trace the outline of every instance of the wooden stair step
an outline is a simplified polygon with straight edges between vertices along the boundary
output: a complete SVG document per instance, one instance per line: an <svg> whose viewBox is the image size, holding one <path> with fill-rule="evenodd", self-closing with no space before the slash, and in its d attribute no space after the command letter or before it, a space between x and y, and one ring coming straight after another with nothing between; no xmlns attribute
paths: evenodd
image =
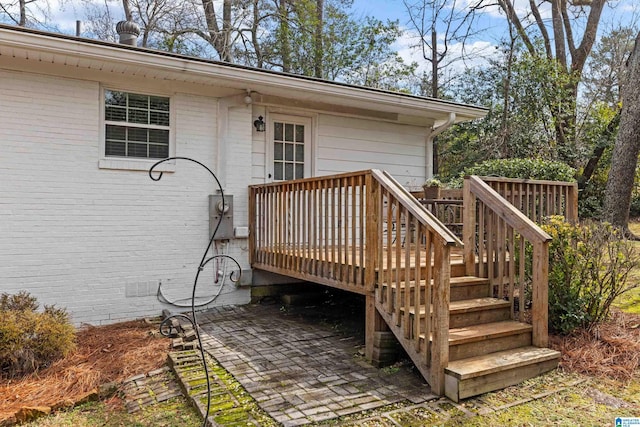
<svg viewBox="0 0 640 427"><path fill-rule="evenodd" d="M525 332L532 332L532 326L528 324L510 320L508 321L494 322L450 329L449 332L449 341L450 345L458 345L519 334Z"/></svg>
<svg viewBox="0 0 640 427"><path fill-rule="evenodd" d="M461 399L504 388L521 382L556 368L560 358L560 353L552 349L527 346L450 362L445 371L445 395L451 399L457 402Z"/></svg>
<svg viewBox="0 0 640 427"><path fill-rule="evenodd" d="M450 302L450 313L453 314L469 313L478 311L482 311L490 309L505 308L510 308L510 302L490 297L483 297L481 298L477 298L465 300L453 301ZM420 315L423 316L426 314L426 306L420 306ZM413 306L409 311L411 315L415 315L415 309Z"/></svg>
<svg viewBox="0 0 640 427"><path fill-rule="evenodd" d="M551 349L528 346L474 357L450 362L445 370L446 374L451 375L460 380L464 380L486 375L497 372L529 365L533 363L541 362L561 358L561 353Z"/></svg>
<svg viewBox="0 0 640 427"><path fill-rule="evenodd" d="M489 284L489 279L472 276L459 276L455 277L450 277L450 286L473 286ZM399 284L395 282L391 283L391 287L394 289L398 288L403 289L407 286L407 281L400 281ZM416 281L412 280L408 282L410 288L415 287L415 282ZM420 281L421 285L425 285L426 281L424 279ZM385 287L389 285L384 281L381 285Z"/></svg>

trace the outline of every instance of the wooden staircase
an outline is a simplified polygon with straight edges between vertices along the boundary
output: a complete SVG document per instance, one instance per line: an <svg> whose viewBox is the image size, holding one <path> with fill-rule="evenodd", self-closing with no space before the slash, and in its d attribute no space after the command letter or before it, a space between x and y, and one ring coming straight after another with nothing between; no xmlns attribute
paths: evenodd
<svg viewBox="0 0 640 427"><path fill-rule="evenodd" d="M563 215L570 221L577 221L577 184L570 183L470 176L464 180L462 211L462 240L453 233L388 173L375 170L251 186L249 205L250 231L249 249L252 267L361 294L366 299L365 356L376 364L384 353L383 343L396 338L429 384L434 393L447 396L455 401L520 382L556 367L561 354L548 348L548 248L551 238L533 222L550 215ZM523 323L525 306L529 310L527 323Z"/></svg>
<svg viewBox="0 0 640 427"><path fill-rule="evenodd" d="M556 368L560 358L560 353L551 349L532 347L532 325L511 320L511 305L508 301L491 297L489 279L470 276L451 277L450 284L449 329L448 333L449 363L445 369L444 392L446 396L455 401L513 385ZM379 286L381 298L375 306L400 343L408 352L421 372L428 371L426 366L420 367L424 362L424 358L417 349L424 351L427 346L431 347L431 337L427 340L426 333L420 333L418 347L411 338L405 338L405 329L413 330L413 323L417 318L424 322L428 306L422 301L418 310L409 308L409 323L405 325L394 318L393 311L389 314L386 297L388 284L384 283ZM393 301L396 292L400 292L399 298L403 301L408 290L412 306L416 291L415 282L409 282L408 287L406 283L390 284ZM404 308L399 313L404 317Z"/></svg>

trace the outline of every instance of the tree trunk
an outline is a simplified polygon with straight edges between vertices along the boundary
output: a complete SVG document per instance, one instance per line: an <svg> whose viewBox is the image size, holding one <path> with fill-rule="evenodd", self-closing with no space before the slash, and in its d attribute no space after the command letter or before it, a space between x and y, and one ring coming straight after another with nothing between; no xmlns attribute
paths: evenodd
<svg viewBox="0 0 640 427"><path fill-rule="evenodd" d="M279 40L282 65L282 72L291 72L291 49L289 41L289 37L290 37L288 5L287 4L288 0L280 0L280 11L279 15L280 23L280 40Z"/></svg>
<svg viewBox="0 0 640 427"><path fill-rule="evenodd" d="M315 77L319 78L323 78L323 58L324 54L323 43L323 25L324 21L323 17L324 13L324 0L316 0L316 14L315 37L314 66L315 70L314 71Z"/></svg>
<svg viewBox="0 0 640 427"><path fill-rule="evenodd" d="M604 219L623 229L628 231L629 213L632 192L640 147L640 87L638 83L640 79L640 33L638 33L633 50L627 62L628 75L627 84L621 88L621 94L623 105L620 118L620 125L613 152L611 167L606 187L604 207Z"/></svg>
<svg viewBox="0 0 640 427"><path fill-rule="evenodd" d="M20 0L19 3L20 14L19 21L18 25L23 27L26 26L26 0Z"/></svg>
<svg viewBox="0 0 640 427"><path fill-rule="evenodd" d="M231 48L230 44L231 34L231 0L224 0L223 5L222 31L219 26L213 0L202 0L203 9L209 35L209 42L214 48L223 62L231 62Z"/></svg>
<svg viewBox="0 0 640 427"><path fill-rule="evenodd" d="M613 118L611 119L602 135L598 144L589 160L584 168L582 175L578 177L578 183L579 189L584 189L595 171L599 162L607 147L611 146L614 134L618 128L620 121L620 111L618 110Z"/></svg>

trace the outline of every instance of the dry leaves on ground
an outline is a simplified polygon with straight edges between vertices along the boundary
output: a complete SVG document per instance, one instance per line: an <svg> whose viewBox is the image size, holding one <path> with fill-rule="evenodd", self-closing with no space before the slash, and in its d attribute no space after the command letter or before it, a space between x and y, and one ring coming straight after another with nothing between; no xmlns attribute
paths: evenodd
<svg viewBox="0 0 640 427"><path fill-rule="evenodd" d="M614 310L610 320L597 326L591 331L581 330L565 337L557 336L551 336L551 343L553 348L562 352L561 366L568 371L582 373L592 376L603 378L610 378L622 381L630 381L640 368L640 315L629 314Z"/></svg>
<svg viewBox="0 0 640 427"><path fill-rule="evenodd" d="M169 339L157 337L158 326L141 321L133 321L98 327L87 326L77 333L77 351L56 362L46 369L32 374L20 379L0 380L0 422L12 416L15 411L24 406L47 406L52 407L67 406L101 385L112 382L120 382L134 375L145 373L163 366L169 346Z"/></svg>

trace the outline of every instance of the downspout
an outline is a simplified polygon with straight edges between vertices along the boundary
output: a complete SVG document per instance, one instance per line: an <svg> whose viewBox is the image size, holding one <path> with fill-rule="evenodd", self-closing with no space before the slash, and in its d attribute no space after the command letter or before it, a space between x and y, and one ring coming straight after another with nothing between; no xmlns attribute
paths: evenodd
<svg viewBox="0 0 640 427"><path fill-rule="evenodd" d="M433 141L435 137L436 137L450 127L455 121L456 117L456 113L450 111L448 118L444 123L437 127L432 127L426 137L425 170L425 179L429 179L433 177Z"/></svg>

